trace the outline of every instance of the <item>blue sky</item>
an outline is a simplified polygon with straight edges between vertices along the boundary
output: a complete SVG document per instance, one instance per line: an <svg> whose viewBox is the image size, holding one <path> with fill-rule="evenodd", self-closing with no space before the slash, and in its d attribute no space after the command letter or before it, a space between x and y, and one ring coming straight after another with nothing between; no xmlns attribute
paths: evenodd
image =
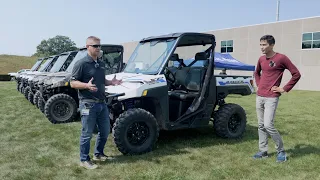
<svg viewBox="0 0 320 180"><path fill-rule="evenodd" d="M64 35L69 37L75 42L78 47L84 46L86 37L93 35L100 37L103 43L113 43L118 44L130 41L136 41L148 36L165 34L174 32L193 31L198 32L256 24L272 22L276 21L276 0L230 0L226 1L218 0L141 0L134 1L130 0L40 0L2 0L0 8L0 54L12 54L29 56L36 52L36 47L43 39L47 39L59 35ZM320 15L320 0L280 0L280 20L286 20L316 16Z"/></svg>

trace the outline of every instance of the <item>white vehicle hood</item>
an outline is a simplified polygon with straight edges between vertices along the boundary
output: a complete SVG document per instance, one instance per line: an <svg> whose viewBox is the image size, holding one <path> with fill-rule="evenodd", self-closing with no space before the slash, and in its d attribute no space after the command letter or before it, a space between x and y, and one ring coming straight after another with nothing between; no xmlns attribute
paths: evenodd
<svg viewBox="0 0 320 180"><path fill-rule="evenodd" d="M124 99L136 97L140 97L142 95L143 91L149 89L161 86L166 86L167 84L164 75L147 75L143 74L127 73L116 73L118 74L113 74L109 75L105 75L107 80L112 80L114 77L116 75L116 79L121 80L122 80L122 84L121 85L113 86L106 86L106 92L113 94L125 93L125 96L122 96L118 98L120 99Z"/></svg>

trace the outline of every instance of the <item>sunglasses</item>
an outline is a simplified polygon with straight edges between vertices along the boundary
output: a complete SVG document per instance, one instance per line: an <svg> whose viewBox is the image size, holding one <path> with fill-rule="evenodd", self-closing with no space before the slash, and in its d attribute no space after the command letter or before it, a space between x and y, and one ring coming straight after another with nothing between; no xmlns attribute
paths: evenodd
<svg viewBox="0 0 320 180"><path fill-rule="evenodd" d="M95 48L101 48L101 45L88 45L91 46Z"/></svg>

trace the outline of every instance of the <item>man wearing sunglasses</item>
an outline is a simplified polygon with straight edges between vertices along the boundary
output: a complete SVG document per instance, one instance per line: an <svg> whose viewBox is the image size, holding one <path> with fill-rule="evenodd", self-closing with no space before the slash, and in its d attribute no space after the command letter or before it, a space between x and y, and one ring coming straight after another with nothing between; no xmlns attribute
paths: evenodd
<svg viewBox="0 0 320 180"><path fill-rule="evenodd" d="M93 36L89 36L86 41L87 55L76 63L72 72L72 80L70 84L72 88L78 89L79 106L82 124L82 129L80 139L80 165L88 169L94 169L98 166L92 162L89 155L90 143L95 126L97 125L99 131L97 137L93 156L93 160L98 161L104 161L109 159L104 153L104 149L110 130L110 125L109 112L105 100L105 86L116 85L121 84L121 80L117 80L115 77L110 81L105 79L105 63L98 59L101 47L99 38Z"/></svg>
<svg viewBox="0 0 320 180"><path fill-rule="evenodd" d="M269 134L276 144L277 156L277 162L283 162L287 160L282 138L277 130L274 126L274 120L275 114L278 104L279 98L281 95L281 93L288 92L292 89L299 80L301 76L300 72L296 67L286 55L280 53L274 52L273 48L275 44L275 38L271 35L266 35L260 38L260 46L261 50L264 55L259 58L256 69L254 73L257 88L256 107L258 122L259 146L259 152L254 155L254 159L259 159L268 157L268 136ZM285 86L281 87L280 86L283 74L285 69L289 70L292 76L289 82Z"/></svg>

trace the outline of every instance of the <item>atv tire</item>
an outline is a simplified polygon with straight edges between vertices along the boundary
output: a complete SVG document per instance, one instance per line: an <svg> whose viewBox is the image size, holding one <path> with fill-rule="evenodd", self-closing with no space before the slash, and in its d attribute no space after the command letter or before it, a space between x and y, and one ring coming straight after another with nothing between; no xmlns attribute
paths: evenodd
<svg viewBox="0 0 320 180"><path fill-rule="evenodd" d="M34 96L34 95L32 91L29 91L28 95L28 99L30 102L30 103L34 105L34 100L33 102Z"/></svg>
<svg viewBox="0 0 320 180"><path fill-rule="evenodd" d="M121 114L116 120L113 129L113 133L114 141L118 149L122 154L127 155L134 155L143 154L152 151L153 148L158 139L159 133L159 128L156 120L154 116L149 112L143 109L137 108L135 109L130 109Z"/></svg>
<svg viewBox="0 0 320 180"><path fill-rule="evenodd" d="M20 84L19 91L19 92L23 94L24 89L22 84Z"/></svg>
<svg viewBox="0 0 320 180"><path fill-rule="evenodd" d="M37 101L38 107L43 114L44 112L45 102L42 96L40 95L38 98L38 103Z"/></svg>
<svg viewBox="0 0 320 180"><path fill-rule="evenodd" d="M218 111L215 113L214 120L214 129L216 133L219 137L226 138L241 138L246 128L246 122L247 122L246 118L246 114L243 108L237 104L233 104L229 103L230 104L225 104L219 107Z"/></svg>
<svg viewBox="0 0 320 180"><path fill-rule="evenodd" d="M66 94L56 94L49 98L45 105L44 112L46 116L51 123L56 124L71 122L74 120L77 114L77 110L78 106L75 100L70 96Z"/></svg>
<svg viewBox="0 0 320 180"><path fill-rule="evenodd" d="M23 93L26 99L28 99L28 95L31 90L32 89L28 86L24 89Z"/></svg>
<svg viewBox="0 0 320 180"><path fill-rule="evenodd" d="M38 105L38 101L39 97L41 94L41 92L40 91L36 91L36 93L34 95L33 100L33 104L35 104L37 108L39 108Z"/></svg>

